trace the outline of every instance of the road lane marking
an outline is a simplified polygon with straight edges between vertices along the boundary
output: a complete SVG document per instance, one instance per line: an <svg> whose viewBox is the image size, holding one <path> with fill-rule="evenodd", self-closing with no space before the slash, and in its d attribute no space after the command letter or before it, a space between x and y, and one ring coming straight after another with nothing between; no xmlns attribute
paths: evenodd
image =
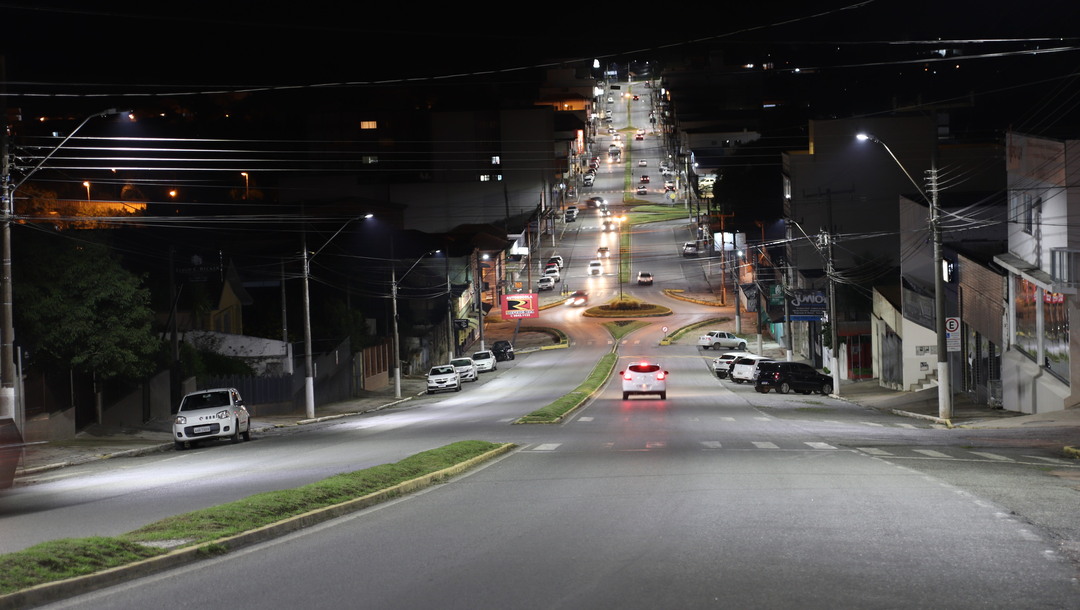
<svg viewBox="0 0 1080 610"><path fill-rule="evenodd" d="M775 444L770 442L752 441L752 443L756 448L763 449L778 449L779 447Z"/></svg>
<svg viewBox="0 0 1080 610"><path fill-rule="evenodd" d="M701 444L709 449L720 449L722 446L719 441L702 441Z"/></svg>
<svg viewBox="0 0 1080 610"><path fill-rule="evenodd" d="M986 458L992 460L1001 461L1012 462L1015 461L1010 458L996 454L991 453L983 452L972 451L971 453L974 455Z"/></svg>
<svg viewBox="0 0 1080 610"><path fill-rule="evenodd" d="M884 456L892 456L893 454L887 451L877 448L873 448L861 447L856 449L858 450L871 455Z"/></svg>
<svg viewBox="0 0 1080 610"><path fill-rule="evenodd" d="M546 444L541 444L532 449L534 451L553 451L560 447L562 443L544 443Z"/></svg>
<svg viewBox="0 0 1080 610"><path fill-rule="evenodd" d="M805 442L804 444L812 448L817 449L821 449L832 450L836 449L836 447L824 442Z"/></svg>
<svg viewBox="0 0 1080 610"><path fill-rule="evenodd" d="M914 452L930 457L941 458L951 458L952 456L937 451L931 450L915 449Z"/></svg>

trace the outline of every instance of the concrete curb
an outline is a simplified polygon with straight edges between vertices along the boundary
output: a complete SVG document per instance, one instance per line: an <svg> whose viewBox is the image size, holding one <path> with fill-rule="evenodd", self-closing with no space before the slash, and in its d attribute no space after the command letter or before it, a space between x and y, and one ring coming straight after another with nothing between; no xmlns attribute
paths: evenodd
<svg viewBox="0 0 1080 610"><path fill-rule="evenodd" d="M516 445L508 443L481 455L441 470L347 502L315 510L241 534L176 550L160 556L86 575L42 585L0 596L0 610L13 610L42 605L111 586L136 578L147 576L273 539L371 506L429 486L465 472L479 464L511 451Z"/></svg>

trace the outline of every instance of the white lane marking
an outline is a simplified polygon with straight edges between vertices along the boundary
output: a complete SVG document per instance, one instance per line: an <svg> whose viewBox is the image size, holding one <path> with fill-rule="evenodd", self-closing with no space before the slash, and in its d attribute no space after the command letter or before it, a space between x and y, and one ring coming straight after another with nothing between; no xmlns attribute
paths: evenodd
<svg viewBox="0 0 1080 610"><path fill-rule="evenodd" d="M831 449L835 449L837 448L827 443L821 442L805 442L804 444L814 449L824 449L828 450Z"/></svg>
<svg viewBox="0 0 1080 610"><path fill-rule="evenodd" d="M896 424L896 426L901 428L912 429L918 429L917 425L906 423L900 423Z"/></svg>
<svg viewBox="0 0 1080 610"><path fill-rule="evenodd" d="M589 422L593 421L595 417L587 416L583 416L585 417L580 417L579 416L578 421Z"/></svg>
<svg viewBox="0 0 1080 610"><path fill-rule="evenodd" d="M721 421L730 422L734 422L736 418L732 417L721 417L720 419Z"/></svg>
<svg viewBox="0 0 1080 610"><path fill-rule="evenodd" d="M884 425L880 423L870 422L860 422L864 425L876 427L884 427Z"/></svg>
<svg viewBox="0 0 1080 610"><path fill-rule="evenodd" d="M535 447L532 451L553 451L559 447L562 443L544 443L546 444L541 444Z"/></svg>
<svg viewBox="0 0 1080 610"><path fill-rule="evenodd" d="M1010 458L996 454L991 453L983 452L972 451L971 453L974 455L997 461L1004 461L1011 462L1015 461Z"/></svg>
<svg viewBox="0 0 1080 610"><path fill-rule="evenodd" d="M913 451L929 457L940 458L951 458L952 456L947 455L947 454L932 450L927 450L917 449Z"/></svg>
<svg viewBox="0 0 1080 610"><path fill-rule="evenodd" d="M886 456L890 456L894 454L884 450L877 448L864 448L860 447L862 448L857 448L858 450L866 453L871 455Z"/></svg>
<svg viewBox="0 0 1080 610"><path fill-rule="evenodd" d="M701 444L705 447L709 449L720 449L722 444L718 441L702 441Z"/></svg>
<svg viewBox="0 0 1080 610"><path fill-rule="evenodd" d="M770 442L765 442L753 441L752 443L756 448L763 449L776 449L780 448L775 444Z"/></svg>
<svg viewBox="0 0 1080 610"><path fill-rule="evenodd" d="M1056 464L1073 464L1074 462L1067 460L1062 459L1045 457L1037 456L1022 456L1030 459L1040 460L1051 463Z"/></svg>
<svg viewBox="0 0 1080 610"><path fill-rule="evenodd" d="M754 419L758 421L772 421L772 418L766 417L755 417Z"/></svg>

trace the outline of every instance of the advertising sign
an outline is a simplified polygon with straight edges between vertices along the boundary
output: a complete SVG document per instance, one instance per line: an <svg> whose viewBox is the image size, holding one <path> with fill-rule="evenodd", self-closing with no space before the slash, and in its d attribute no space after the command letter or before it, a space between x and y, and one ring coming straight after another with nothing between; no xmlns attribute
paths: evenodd
<svg viewBox="0 0 1080 610"><path fill-rule="evenodd" d="M824 316L828 299L824 292L820 290L797 289L792 291L790 302L790 319L798 321L820 321Z"/></svg>
<svg viewBox="0 0 1080 610"><path fill-rule="evenodd" d="M504 320L520 319L525 318L539 318L539 303L538 294L534 293L523 293L521 294L504 294L502 297L502 316Z"/></svg>

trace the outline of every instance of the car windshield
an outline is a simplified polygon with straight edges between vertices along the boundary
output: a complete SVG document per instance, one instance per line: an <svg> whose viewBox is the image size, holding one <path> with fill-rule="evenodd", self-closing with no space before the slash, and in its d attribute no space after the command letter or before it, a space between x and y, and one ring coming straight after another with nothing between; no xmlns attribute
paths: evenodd
<svg viewBox="0 0 1080 610"><path fill-rule="evenodd" d="M477 352L473 354L472 359L475 360L481 360L488 359L492 358L492 354L487 351L480 351L482 352Z"/></svg>
<svg viewBox="0 0 1080 610"><path fill-rule="evenodd" d="M430 374L434 375L451 374L455 372L455 369L451 366L439 366L432 368Z"/></svg>
<svg viewBox="0 0 1080 610"><path fill-rule="evenodd" d="M178 411L190 411L227 406L230 404L229 395L229 391L218 391L214 392L207 392L185 396Z"/></svg>
<svg viewBox="0 0 1080 610"><path fill-rule="evenodd" d="M455 366L455 367L468 366L472 364L472 360L467 358L461 358L457 359L451 360L451 364Z"/></svg>
<svg viewBox="0 0 1080 610"><path fill-rule="evenodd" d="M630 371L640 373L647 373L656 372L660 370L660 366L655 364L633 364L628 367Z"/></svg>

